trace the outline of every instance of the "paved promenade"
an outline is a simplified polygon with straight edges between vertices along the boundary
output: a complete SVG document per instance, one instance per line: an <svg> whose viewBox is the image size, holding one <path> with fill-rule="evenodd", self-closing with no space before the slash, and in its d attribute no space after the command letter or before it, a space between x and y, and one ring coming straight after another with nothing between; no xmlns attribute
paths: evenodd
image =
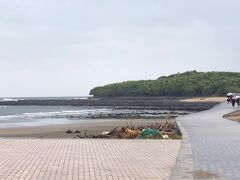
<svg viewBox="0 0 240 180"><path fill-rule="evenodd" d="M233 180L240 179L240 124L226 119L222 118L223 115L238 109L239 108L232 108L231 104L223 103L208 111L197 113L183 117L177 120L181 122L184 133L184 138L183 143L177 163L174 171L170 179L224 179Z"/></svg>
<svg viewBox="0 0 240 180"><path fill-rule="evenodd" d="M68 180L89 179L96 180L100 179L104 180L109 179L119 179L130 180L134 179L139 180L153 179L160 180L168 179L177 158L181 143L181 140L108 140L92 139L90 140L80 139L0 139L0 180L9 179L29 180L40 179L49 180L70 179Z"/></svg>

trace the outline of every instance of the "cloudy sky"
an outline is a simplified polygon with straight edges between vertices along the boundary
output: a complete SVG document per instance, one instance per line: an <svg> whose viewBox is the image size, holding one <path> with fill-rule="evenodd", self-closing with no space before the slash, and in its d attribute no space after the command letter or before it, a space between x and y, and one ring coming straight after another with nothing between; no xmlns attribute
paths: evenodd
<svg viewBox="0 0 240 180"><path fill-rule="evenodd" d="M88 95L90 89L95 86L128 80L155 79L160 76L189 70L208 71L239 71L240 53L240 0L203 0L199 1L187 0L67 0L43 0L39 1L29 0L0 0L0 97L13 96L71 96Z"/></svg>

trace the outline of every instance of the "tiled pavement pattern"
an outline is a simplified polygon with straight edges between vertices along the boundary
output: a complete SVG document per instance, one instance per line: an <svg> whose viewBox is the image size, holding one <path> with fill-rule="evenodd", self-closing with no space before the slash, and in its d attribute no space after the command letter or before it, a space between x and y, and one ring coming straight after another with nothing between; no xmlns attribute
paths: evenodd
<svg viewBox="0 0 240 180"><path fill-rule="evenodd" d="M161 180L169 178L173 166L174 166L181 144L181 140L111 140L89 139L6 139L0 139L0 180L8 179L31 180L37 179L50 180L69 179L70 180L85 179L89 179L96 180L100 179L105 180L114 179L135 180L156 179Z"/></svg>
<svg viewBox="0 0 240 180"><path fill-rule="evenodd" d="M193 175L190 171L188 176L186 176L186 169L182 169L178 168L178 174L174 173L172 177L180 177L183 175L186 177L183 179L221 179L236 180L240 179L240 123L235 122L222 118L223 115L231 112L239 108L232 108L230 104L223 103L210 110L193 114L178 119L186 130L188 132L192 148L193 160ZM201 172L202 177L196 172ZM188 163L185 162L186 167ZM191 162L189 165L191 166Z"/></svg>

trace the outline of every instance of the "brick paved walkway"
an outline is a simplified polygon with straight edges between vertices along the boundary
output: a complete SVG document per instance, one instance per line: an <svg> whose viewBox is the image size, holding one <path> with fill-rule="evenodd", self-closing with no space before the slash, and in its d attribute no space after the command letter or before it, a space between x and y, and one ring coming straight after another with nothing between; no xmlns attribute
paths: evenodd
<svg viewBox="0 0 240 180"><path fill-rule="evenodd" d="M233 109L230 104L223 103L208 111L192 114L178 119L181 123L183 127L186 131L179 157L178 158L175 169L170 179L224 179L233 180L240 179L240 123L235 122L222 118L223 115L231 112L237 108ZM181 153L183 149L185 149L183 153Z"/></svg>
<svg viewBox="0 0 240 180"><path fill-rule="evenodd" d="M104 180L109 179L145 179L168 179L177 157L180 148L181 142L180 140L105 140L65 139L0 139L0 179L17 179L21 180L34 179L42 179L46 180L59 179L94 179L100 179Z"/></svg>

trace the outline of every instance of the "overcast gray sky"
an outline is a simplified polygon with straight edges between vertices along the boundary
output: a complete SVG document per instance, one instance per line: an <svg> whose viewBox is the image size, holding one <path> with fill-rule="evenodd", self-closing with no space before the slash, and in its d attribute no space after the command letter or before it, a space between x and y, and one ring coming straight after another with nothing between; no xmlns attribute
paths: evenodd
<svg viewBox="0 0 240 180"><path fill-rule="evenodd" d="M69 0L43 0L39 1L29 0L0 0L0 97L9 96L71 96L88 95L90 89L95 86L128 80L155 79L160 76L189 70L208 71L239 71L240 47L240 0L201 0L197 1L189 0Z"/></svg>

